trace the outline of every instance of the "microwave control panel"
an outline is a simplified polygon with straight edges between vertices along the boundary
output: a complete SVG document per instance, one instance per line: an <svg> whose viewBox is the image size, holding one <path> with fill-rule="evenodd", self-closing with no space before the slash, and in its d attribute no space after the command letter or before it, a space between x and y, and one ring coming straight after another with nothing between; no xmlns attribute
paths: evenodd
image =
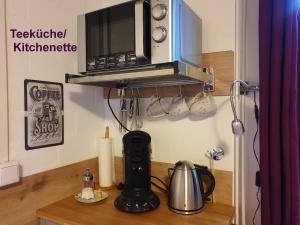
<svg viewBox="0 0 300 225"><path fill-rule="evenodd" d="M151 42L152 58L152 63L156 64L157 63L169 62L172 61L171 53L172 51L172 2L174 1L168 0L152 0L151 3L152 12L151 25L152 38Z"/></svg>
<svg viewBox="0 0 300 225"><path fill-rule="evenodd" d="M137 65L137 58L134 52L129 52L125 53L117 54L110 56L102 56L92 57L87 60L87 71L92 71L109 69L114 68L119 68Z"/></svg>

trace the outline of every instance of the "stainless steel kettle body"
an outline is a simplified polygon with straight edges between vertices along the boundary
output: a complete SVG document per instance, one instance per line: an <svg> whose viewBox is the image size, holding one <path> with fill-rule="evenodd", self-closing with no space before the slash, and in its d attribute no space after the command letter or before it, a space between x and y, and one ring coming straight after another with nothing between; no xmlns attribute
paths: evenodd
<svg viewBox="0 0 300 225"><path fill-rule="evenodd" d="M168 192L168 205L171 210L177 213L184 214L192 214L200 212L204 204L204 200L214 191L215 181L213 175L208 171L207 167L199 166L187 161L180 161L175 164L175 168L169 170L170 180ZM210 180L210 184L205 193L202 181L202 175L208 176Z"/></svg>

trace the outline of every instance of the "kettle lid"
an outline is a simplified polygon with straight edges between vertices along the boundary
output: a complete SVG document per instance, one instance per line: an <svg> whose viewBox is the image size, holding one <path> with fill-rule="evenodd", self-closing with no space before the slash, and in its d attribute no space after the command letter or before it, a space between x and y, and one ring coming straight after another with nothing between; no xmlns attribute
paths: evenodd
<svg viewBox="0 0 300 225"><path fill-rule="evenodd" d="M178 170L183 170L187 171L190 170L194 170L195 168L194 164L188 161L182 160L183 161L178 161L175 165L175 169Z"/></svg>

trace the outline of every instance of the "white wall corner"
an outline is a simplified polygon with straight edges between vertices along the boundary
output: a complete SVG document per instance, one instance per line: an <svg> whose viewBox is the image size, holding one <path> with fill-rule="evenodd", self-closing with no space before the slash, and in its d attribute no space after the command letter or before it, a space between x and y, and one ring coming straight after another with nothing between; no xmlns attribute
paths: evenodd
<svg viewBox="0 0 300 225"><path fill-rule="evenodd" d="M8 161L9 157L8 146L8 98L7 92L8 94L7 83L7 66L6 35L6 4L5 0L0 0L0 63L0 109L0 144L1 142L0 149L0 162L3 162Z"/></svg>

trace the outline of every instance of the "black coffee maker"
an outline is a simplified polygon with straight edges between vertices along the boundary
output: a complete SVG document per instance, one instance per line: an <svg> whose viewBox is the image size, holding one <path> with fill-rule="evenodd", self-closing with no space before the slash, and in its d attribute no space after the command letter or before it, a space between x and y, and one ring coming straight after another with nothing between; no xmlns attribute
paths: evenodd
<svg viewBox="0 0 300 225"><path fill-rule="evenodd" d="M159 197L152 192L151 187L151 164L150 160L151 146L150 148L151 139L150 135L145 132L141 131L131 131L124 135L123 140L123 150L125 165L125 181L124 188L121 194L115 201L115 207L123 211L128 212L144 212L152 210L158 207L160 203Z"/></svg>

